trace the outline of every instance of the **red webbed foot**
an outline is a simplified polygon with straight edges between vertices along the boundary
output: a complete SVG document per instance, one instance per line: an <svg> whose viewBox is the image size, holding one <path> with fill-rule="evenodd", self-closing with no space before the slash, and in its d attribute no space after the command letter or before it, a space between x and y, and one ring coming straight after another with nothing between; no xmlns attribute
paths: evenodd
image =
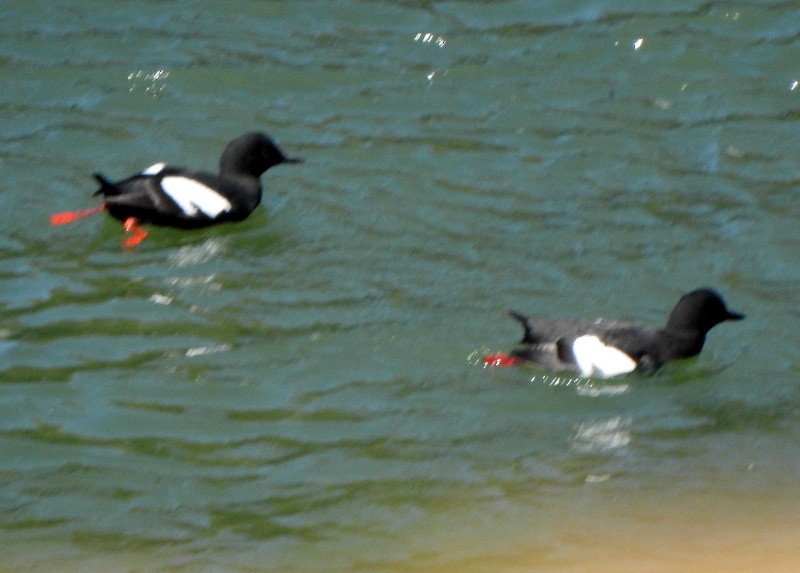
<svg viewBox="0 0 800 573"><path fill-rule="evenodd" d="M125 232L132 235L123 240L123 246L126 248L133 248L142 242L148 234L143 228L139 226L137 219L134 217L128 217L123 223L123 228Z"/></svg>
<svg viewBox="0 0 800 573"><path fill-rule="evenodd" d="M483 358L484 367L508 367L519 363L518 359L510 355L502 353L485 355Z"/></svg>
<svg viewBox="0 0 800 573"><path fill-rule="evenodd" d="M71 211L56 213L50 216L49 221L51 225L56 226L67 224L101 211L106 209L105 203L98 207L81 211Z"/></svg>

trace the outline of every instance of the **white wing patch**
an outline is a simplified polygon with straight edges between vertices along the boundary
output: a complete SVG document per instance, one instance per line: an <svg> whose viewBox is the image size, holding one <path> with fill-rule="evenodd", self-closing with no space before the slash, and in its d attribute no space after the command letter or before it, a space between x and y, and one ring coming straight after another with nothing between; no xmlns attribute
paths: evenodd
<svg viewBox="0 0 800 573"><path fill-rule="evenodd" d="M187 216L195 216L199 211L209 218L216 218L222 213L230 211L232 207L231 203L224 197L214 190L193 179L179 176L167 176L162 179L161 186L163 190Z"/></svg>
<svg viewBox="0 0 800 573"><path fill-rule="evenodd" d="M586 335L577 338L573 344L573 352L582 376L588 377L596 375L607 378L631 372L636 369L636 362L629 356L615 347L606 345L596 336Z"/></svg>
<svg viewBox="0 0 800 573"><path fill-rule="evenodd" d="M149 167L142 171L141 175L150 176L156 175L166 168L166 164L162 162L153 165Z"/></svg>

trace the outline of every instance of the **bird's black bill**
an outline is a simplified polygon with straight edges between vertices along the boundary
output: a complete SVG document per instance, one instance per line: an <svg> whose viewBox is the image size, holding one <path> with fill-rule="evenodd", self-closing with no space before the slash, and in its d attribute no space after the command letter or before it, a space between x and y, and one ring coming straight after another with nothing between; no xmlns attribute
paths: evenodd
<svg viewBox="0 0 800 573"><path fill-rule="evenodd" d="M281 161L284 163L290 163L294 164L303 163L305 159L298 157L283 157L285 158Z"/></svg>
<svg viewBox="0 0 800 573"><path fill-rule="evenodd" d="M727 318L727 320L740 320L745 318L744 314L728 311Z"/></svg>

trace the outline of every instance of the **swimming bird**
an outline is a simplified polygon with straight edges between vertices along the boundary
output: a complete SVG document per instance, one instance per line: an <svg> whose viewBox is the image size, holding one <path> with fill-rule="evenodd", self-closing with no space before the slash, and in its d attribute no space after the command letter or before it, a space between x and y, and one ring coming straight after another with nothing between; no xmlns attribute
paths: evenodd
<svg viewBox="0 0 800 573"><path fill-rule="evenodd" d="M81 212L56 214L50 218L53 225L63 224L97 211L107 210L111 216L123 222L123 229L131 235L122 242L128 248L140 243L148 233L138 225L144 223L188 229L246 219L261 202L262 192L260 177L269 168L282 163L300 163L301 159L285 155L267 134L252 131L236 138L227 145L219 160L219 173L215 174L156 163L140 173L116 182L97 172L93 175L101 187L93 194L102 196L105 202L98 208Z"/></svg>
<svg viewBox="0 0 800 573"><path fill-rule="evenodd" d="M595 376L605 378L633 372L651 372L671 360L686 358L699 354L704 345L707 333L715 326L725 321L743 319L744 315L728 309L721 296L712 288L700 288L684 294L673 309L664 327L656 328L638 323L606 318L588 319L568 319L529 317L511 310L510 316L520 322L524 330L524 335L519 347L509 353L484 356L484 364L502 366L528 362L550 371L573 372L585 377Z"/></svg>

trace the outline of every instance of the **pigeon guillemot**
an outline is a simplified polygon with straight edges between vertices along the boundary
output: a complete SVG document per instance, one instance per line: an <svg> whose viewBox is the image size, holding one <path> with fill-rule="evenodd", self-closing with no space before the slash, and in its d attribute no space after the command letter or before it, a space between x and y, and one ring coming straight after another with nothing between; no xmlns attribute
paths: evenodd
<svg viewBox="0 0 800 573"><path fill-rule="evenodd" d="M604 318L592 319L554 319L530 317L514 312L509 314L523 325L524 333L521 345L509 354L488 355L483 359L486 365L506 366L521 362L532 363L547 370L577 373L586 377L596 376L606 378L637 371L642 372L653 371L668 361L698 355L703 347L706 335L714 326L728 320L741 320L744 315L728 309L720 295L712 289L702 288L683 295L670 314L665 327L659 329L637 323Z"/></svg>
<svg viewBox="0 0 800 573"><path fill-rule="evenodd" d="M271 167L283 163L299 163L301 159L286 156L265 133L247 133L231 141L222 153L219 164L219 175L169 166L164 163L158 163L126 179L114 182L96 172L94 176L101 186L94 194L104 196L104 203L100 208L74 213L62 213L51 216L51 224L62 224L100 210L106 210L115 218L121 221L126 232L133 234L122 243L127 247L134 247L148 234L139 226L139 222L182 228L197 228L229 221L241 221L248 217L260 203L262 194L260 176Z"/></svg>

